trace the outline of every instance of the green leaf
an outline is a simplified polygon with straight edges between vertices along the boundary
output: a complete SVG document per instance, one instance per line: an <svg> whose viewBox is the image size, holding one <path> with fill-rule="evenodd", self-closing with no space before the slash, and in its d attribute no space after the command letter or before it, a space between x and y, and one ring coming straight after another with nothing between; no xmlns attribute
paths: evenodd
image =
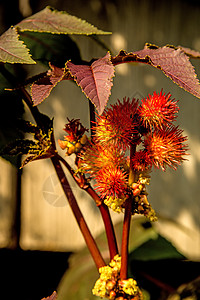
<svg viewBox="0 0 200 300"><path fill-rule="evenodd" d="M147 241L139 247L133 251L130 255L130 260L150 261L150 260L171 259L185 259L185 257L173 246L171 242L170 242L160 235L158 235L155 239L151 239Z"/></svg>
<svg viewBox="0 0 200 300"><path fill-rule="evenodd" d="M70 60L75 63L80 63L81 59L79 49L76 43L67 35L59 34L61 35L47 33L29 32L20 32L20 39L22 39L29 49L33 59L38 61L48 66L50 61L52 65L56 65L58 67L62 67L65 65L66 61Z"/></svg>
<svg viewBox="0 0 200 300"><path fill-rule="evenodd" d="M46 8L35 14L23 20L19 24L18 22L17 27L22 31L48 32L54 34L80 34L84 35L101 34L110 34L110 32L105 32L96 28L96 27L81 19L71 15L66 12L62 11L58 11L50 7L46 7Z"/></svg>
<svg viewBox="0 0 200 300"><path fill-rule="evenodd" d="M5 62L12 63L31 64L35 64L35 62L31 57L28 50L22 41L19 40L19 35L17 32L16 28L12 27L9 29L4 33L0 36L0 62L2 62L7 63Z"/></svg>

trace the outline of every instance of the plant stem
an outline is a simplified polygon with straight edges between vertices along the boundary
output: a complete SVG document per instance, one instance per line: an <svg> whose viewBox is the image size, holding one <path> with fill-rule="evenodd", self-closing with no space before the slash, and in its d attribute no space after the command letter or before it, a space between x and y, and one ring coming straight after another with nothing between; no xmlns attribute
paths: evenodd
<svg viewBox="0 0 200 300"><path fill-rule="evenodd" d="M105 266L105 263L98 248L94 239L92 236L90 231L80 210L74 195L60 163L58 158L56 157L52 157L51 159L58 177L62 186L64 192L67 198L68 198L69 204L72 210L77 222L80 229L82 233L89 250L98 269L103 266Z"/></svg>
<svg viewBox="0 0 200 300"><path fill-rule="evenodd" d="M75 171L74 170L68 163L64 158L57 153L56 152L56 156L58 159L59 160L62 162L69 172L76 182L77 184L77 180L75 178Z"/></svg>
<svg viewBox="0 0 200 300"><path fill-rule="evenodd" d="M130 144L130 163L129 178L129 185L130 185L134 182L135 178L135 176L133 168L133 163L132 159L134 154L136 150L136 145Z"/></svg>
<svg viewBox="0 0 200 300"><path fill-rule="evenodd" d="M128 248L129 240L130 224L132 212L132 199L130 198L126 200L125 213L123 227L122 238L121 257L121 266L120 277L122 280L127 279L128 267Z"/></svg>
<svg viewBox="0 0 200 300"><path fill-rule="evenodd" d="M132 196L130 195L125 204L125 213L123 226L122 239L121 258L121 269L120 276L122 280L125 279L127 279L128 267L128 251L129 239L130 225L132 213ZM129 185L130 185L134 182L135 178L135 176L133 168L132 158L136 150L136 145L131 143L130 146L130 161L129 180Z"/></svg>
<svg viewBox="0 0 200 300"><path fill-rule="evenodd" d="M62 158L58 153L57 155L58 159L63 163L73 177L76 182L79 186L79 187L83 189L92 197L95 202L101 213L105 228L108 243L110 254L110 259L111 261L118 252L118 250L116 238L113 225L109 211L108 207L104 204L98 195L88 182L82 185L79 184L78 180L75 176L75 172L71 167L66 161L66 160Z"/></svg>
<svg viewBox="0 0 200 300"><path fill-rule="evenodd" d="M89 105L90 121L90 127L91 139L93 139L95 132L93 128L95 121L96 123L95 113L95 109L94 104L90 101L89 100Z"/></svg>
<svg viewBox="0 0 200 300"><path fill-rule="evenodd" d="M110 254L110 260L112 260L117 253L118 255L118 248L115 234L113 225L108 207L102 201L98 195L92 188L90 185L86 190L95 201L96 203L100 202L99 203L99 205L97 204L97 205L99 208L101 213L105 228L107 238Z"/></svg>
<svg viewBox="0 0 200 300"><path fill-rule="evenodd" d="M111 218L108 207L102 202L102 203L99 207L102 217L104 224L107 237L108 244L110 253L110 259L111 261L114 257L114 256L118 254L118 248L117 244L116 237L114 230L113 224Z"/></svg>

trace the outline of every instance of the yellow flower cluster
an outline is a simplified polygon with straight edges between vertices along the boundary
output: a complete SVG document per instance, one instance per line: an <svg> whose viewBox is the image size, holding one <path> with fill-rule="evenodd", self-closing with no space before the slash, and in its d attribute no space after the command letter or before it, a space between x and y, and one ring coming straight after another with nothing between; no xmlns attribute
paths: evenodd
<svg viewBox="0 0 200 300"><path fill-rule="evenodd" d="M107 196L104 200L104 203L114 211L120 213L122 210L122 204L124 203L125 199L124 197L124 199L120 199L116 197L111 197Z"/></svg>
<svg viewBox="0 0 200 300"><path fill-rule="evenodd" d="M136 295L138 292L138 288L137 283L134 279L130 278L129 279L121 281L120 284L121 285L124 292L129 295Z"/></svg>
<svg viewBox="0 0 200 300"><path fill-rule="evenodd" d="M147 174L141 174L143 173L139 174L139 184L144 185L149 185L150 181L150 176Z"/></svg>
<svg viewBox="0 0 200 300"><path fill-rule="evenodd" d="M94 287L92 291L94 295L101 297L110 298L108 299L113 299L113 295L114 297L116 294L114 290L119 276L119 274L121 267L121 257L118 255L117 254L108 266L100 267L102 268L99 269L100 277L96 282Z"/></svg>
<svg viewBox="0 0 200 300"><path fill-rule="evenodd" d="M118 254L113 259L108 266L105 266L99 269L100 277L96 282L94 287L92 291L94 295L98 296L102 298L107 298L112 300L116 299L120 299L124 298L129 299L140 299L142 300L142 295L137 285L137 283L134 279L130 278L126 280L120 280L121 258Z"/></svg>

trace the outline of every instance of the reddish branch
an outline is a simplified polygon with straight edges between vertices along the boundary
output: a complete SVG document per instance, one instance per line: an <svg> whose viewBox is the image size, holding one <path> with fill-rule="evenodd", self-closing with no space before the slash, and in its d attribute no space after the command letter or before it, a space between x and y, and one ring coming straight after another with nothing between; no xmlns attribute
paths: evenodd
<svg viewBox="0 0 200 300"><path fill-rule="evenodd" d="M80 229L82 233L89 250L91 254L98 269L103 266L105 266L105 263L98 248L94 239L89 229L81 212L78 205L74 195L67 179L60 163L57 157L52 157L51 159L58 177L62 186L64 192L68 200L70 206L77 222Z"/></svg>
<svg viewBox="0 0 200 300"><path fill-rule="evenodd" d="M75 172L67 162L58 154L57 155L58 159L63 163L73 177L76 182L79 186L81 188L85 190L92 198L95 202L101 213L105 228L108 243L110 254L110 260L112 260L117 253L118 255L118 250L116 238L113 225L109 211L108 207L104 204L98 195L88 182L87 184L86 178L82 175L81 179L77 176Z"/></svg>
<svg viewBox="0 0 200 300"><path fill-rule="evenodd" d="M130 226L132 211L132 200L131 198L126 200L125 213L123 227L122 237L121 256L121 267L120 278L123 280L127 279L128 267L128 250L129 238Z"/></svg>
<svg viewBox="0 0 200 300"><path fill-rule="evenodd" d="M122 239L121 258L121 269L120 276L122 280L127 279L128 267L128 251L129 239L130 225L132 213L132 196L131 196L126 200L125 207L125 213L123 227ZM130 186L134 181L134 173L133 169L132 158L136 150L136 145L134 144L130 144L130 162L129 181Z"/></svg>

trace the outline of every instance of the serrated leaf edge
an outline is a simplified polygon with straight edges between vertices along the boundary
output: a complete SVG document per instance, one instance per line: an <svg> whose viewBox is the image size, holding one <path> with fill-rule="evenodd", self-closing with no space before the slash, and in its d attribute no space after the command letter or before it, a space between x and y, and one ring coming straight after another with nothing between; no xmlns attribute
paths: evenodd
<svg viewBox="0 0 200 300"><path fill-rule="evenodd" d="M20 42L23 48L27 50L27 54L29 55L30 62L25 60L24 62L14 62L10 60L5 60L7 61L0 59L0 62L13 64L17 63L24 64L36 64L36 63L33 59L31 53L30 55L30 50L23 41L19 39L20 36L16 27L15 26L11 26L7 31L10 29L14 30L16 32L17 36L16 36L18 41ZM5 32L3 34L7 32L5 30ZM12 53L10 54L14 56ZM20 59L22 59L21 57Z"/></svg>
<svg viewBox="0 0 200 300"><path fill-rule="evenodd" d="M32 89L33 85L37 83L37 80L31 84L31 88L30 92L33 103L33 106L36 106L40 104L47 98L48 98L52 90L56 87L58 83L62 81L65 76L67 72L66 72L68 68L67 68L66 64L68 63L66 61L65 66L63 72L63 74L61 78L57 81L55 85L54 86L53 84L51 89L49 89L49 93L47 93L47 94L42 100L42 101L36 104L34 103L33 98ZM52 69L51 67L51 63L49 63L50 68ZM48 73L48 71L46 72ZM47 75L48 78L48 74ZM51 77L50 75L49 77Z"/></svg>
<svg viewBox="0 0 200 300"><path fill-rule="evenodd" d="M80 85L78 83L75 76L73 76L69 68L68 69L68 70L72 77L76 83L81 89L81 90L85 95L88 100L92 102L97 110L98 111L97 105L94 103L93 102L87 95ZM109 60L113 66L114 68L114 73L112 77L111 78L111 82L114 77L115 77L115 67L112 62L111 59L111 55L109 51L106 53L109 53ZM113 82L112 82L111 83L110 93L108 94L108 98L105 104L104 108L104 110L106 106L110 97L111 93L112 85L113 87ZM103 111L98 114L100 115L104 112ZM70 59L66 64L71 61ZM99 59L95 60L96 61ZM91 65L90 68L92 65L91 63ZM102 56L101 58L103 58Z"/></svg>
<svg viewBox="0 0 200 300"><path fill-rule="evenodd" d="M49 6L48 6L43 10L48 9L53 13L69 15L70 16L77 20L89 25L96 30L100 31L98 32L83 33L74 32L74 33L59 32L54 32L47 30L38 30L32 29L34 30L28 29L23 29L18 26L19 22L16 26L21 32L30 31L30 32L34 32L45 33L43 32L54 34L62 34L79 35L87 35L85 36L94 35L108 35L113 33L111 32L107 32L99 29L95 26L91 24L85 20L82 19L77 17L70 14L65 11L60 11L53 8Z"/></svg>
<svg viewBox="0 0 200 300"><path fill-rule="evenodd" d="M171 80L181 88L187 92L198 98L200 98L200 92L197 91L188 86L188 84L184 82L174 75L172 76L181 82L183 82L186 87L187 85L188 89L188 90L179 84L178 82L174 81L160 65L157 65L153 64L151 57L149 55L145 55L145 57L144 58L140 58L137 54L137 53L132 52L128 53L126 51L122 50L121 50L117 56L113 57L112 58L113 62L115 58L116 58L121 54L122 56L127 57L131 55L134 59L135 57L135 62L140 63L143 63L149 65L158 69L162 71L166 77L170 78ZM171 48L175 51L181 51L184 55L185 57L191 65L192 68L194 72L194 79L197 79L197 82L199 85L200 86L199 80L195 71L195 69L193 65L191 63L189 59L190 55L186 55L188 54L180 47L181 46L177 47L170 45L167 45L162 47L163 48ZM123 63L127 63L134 62L133 60L123 60L119 62L114 62L113 65L117 65ZM146 43L144 48L156 47L156 49L159 49L160 47L153 44L147 43Z"/></svg>

